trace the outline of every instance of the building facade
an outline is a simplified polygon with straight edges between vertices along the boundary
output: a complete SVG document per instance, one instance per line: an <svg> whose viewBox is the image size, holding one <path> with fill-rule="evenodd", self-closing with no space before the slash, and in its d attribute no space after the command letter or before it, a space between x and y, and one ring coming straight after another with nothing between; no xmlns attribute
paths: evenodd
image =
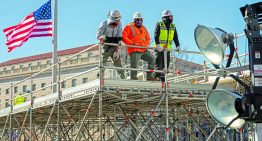
<svg viewBox="0 0 262 141"><path fill-rule="evenodd" d="M10 101L11 95L13 99L16 95L21 94L25 95L27 99L30 99L30 94L32 92L33 98L42 96L51 93L52 87L52 53L46 53L37 55L20 58L0 63L0 108L6 107L11 103ZM75 86L96 79L97 77L98 70L92 71L78 76L74 76L82 72L89 70L98 66L99 60L99 45L90 45L74 48L58 51L58 56L60 61L61 61L59 69L60 76L60 80L67 80L60 83L61 90ZM181 69L181 71L192 73L199 70L203 70L203 66L198 64L179 59L176 60L176 61L171 67L175 65L176 67ZM107 77L116 78L115 75L117 75L116 70L106 70ZM74 55L74 57L70 57ZM25 80L22 82L20 81Z"/></svg>

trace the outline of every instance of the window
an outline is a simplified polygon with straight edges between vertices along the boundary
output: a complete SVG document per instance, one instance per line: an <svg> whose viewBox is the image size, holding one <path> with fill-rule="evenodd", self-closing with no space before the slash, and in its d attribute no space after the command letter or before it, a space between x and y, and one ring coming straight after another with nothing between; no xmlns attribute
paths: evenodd
<svg viewBox="0 0 262 141"><path fill-rule="evenodd" d="M24 85L23 88L23 92L27 92L27 85Z"/></svg>
<svg viewBox="0 0 262 141"><path fill-rule="evenodd" d="M38 62L37 65L40 66L43 64L40 62Z"/></svg>
<svg viewBox="0 0 262 141"><path fill-rule="evenodd" d="M0 94L1 96L1 91L2 91L0 87Z"/></svg>
<svg viewBox="0 0 262 141"><path fill-rule="evenodd" d="M29 71L30 70L32 69L32 63L28 64Z"/></svg>
<svg viewBox="0 0 262 141"><path fill-rule="evenodd" d="M91 59L93 57L93 53L88 53L88 59Z"/></svg>
<svg viewBox="0 0 262 141"><path fill-rule="evenodd" d="M76 86L77 82L76 78L75 80L74 78L72 81L72 87Z"/></svg>
<svg viewBox="0 0 262 141"><path fill-rule="evenodd" d="M47 63L47 65L51 65L51 60L48 60Z"/></svg>
<svg viewBox="0 0 262 141"><path fill-rule="evenodd" d="M45 83L41 83L41 88L43 88L47 85ZM44 90L46 89L41 89Z"/></svg>
<svg viewBox="0 0 262 141"><path fill-rule="evenodd" d="M66 86L66 82L64 80L61 84L61 88L65 88Z"/></svg>
<svg viewBox="0 0 262 141"><path fill-rule="evenodd" d="M32 87L32 91L35 91L36 89L36 84L33 84Z"/></svg>
<svg viewBox="0 0 262 141"><path fill-rule="evenodd" d="M9 88L5 90L6 92L4 93L9 94Z"/></svg>
<svg viewBox="0 0 262 141"><path fill-rule="evenodd" d="M9 105L9 99L5 99L5 107L8 107Z"/></svg>
<svg viewBox="0 0 262 141"><path fill-rule="evenodd" d="M6 71L7 69L8 68L3 68L3 71Z"/></svg>
<svg viewBox="0 0 262 141"><path fill-rule="evenodd" d="M86 83L88 80L88 78L83 78L83 83Z"/></svg>
<svg viewBox="0 0 262 141"><path fill-rule="evenodd" d="M15 68L15 66L12 66L12 70L16 69Z"/></svg>
<svg viewBox="0 0 262 141"><path fill-rule="evenodd" d="M20 65L20 69L24 68L23 67L23 65Z"/></svg>
<svg viewBox="0 0 262 141"><path fill-rule="evenodd" d="M18 93L18 86L17 86L15 87L14 88L14 93Z"/></svg>
<svg viewBox="0 0 262 141"><path fill-rule="evenodd" d="M81 55L77 55L77 60L81 59Z"/></svg>

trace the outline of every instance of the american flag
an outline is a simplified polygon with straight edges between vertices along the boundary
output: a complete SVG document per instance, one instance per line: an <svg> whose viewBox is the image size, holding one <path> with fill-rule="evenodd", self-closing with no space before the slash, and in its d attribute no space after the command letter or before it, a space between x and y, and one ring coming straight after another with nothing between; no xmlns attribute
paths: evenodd
<svg viewBox="0 0 262 141"><path fill-rule="evenodd" d="M19 47L30 38L36 37L51 36L52 36L52 27L51 4L51 0L49 0L36 11L33 12L28 15L17 25L9 27L3 30L7 38L6 44L8 47L8 52L10 52L17 47Z"/></svg>

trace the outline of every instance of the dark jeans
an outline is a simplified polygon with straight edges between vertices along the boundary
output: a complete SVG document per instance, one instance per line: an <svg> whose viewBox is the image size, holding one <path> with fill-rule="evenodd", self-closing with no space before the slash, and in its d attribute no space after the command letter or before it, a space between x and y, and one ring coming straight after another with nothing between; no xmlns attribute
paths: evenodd
<svg viewBox="0 0 262 141"><path fill-rule="evenodd" d="M148 64L148 69L151 70L149 69L154 69L155 63L155 59L153 55L151 53L147 52L142 52L144 53L138 52L132 52L130 55L131 64L131 68L137 68L137 65L140 59L146 61ZM131 71L131 79L137 79L137 71ZM153 77L152 72L147 72L147 78L151 78Z"/></svg>
<svg viewBox="0 0 262 141"><path fill-rule="evenodd" d="M156 59L156 69L159 70L164 70L165 66L164 59L164 51L162 52L157 52L156 55L157 56ZM168 51L167 54L167 69L169 67L170 61L170 51ZM164 76L164 74L162 73L155 73L155 77L159 77L159 78Z"/></svg>
<svg viewBox="0 0 262 141"><path fill-rule="evenodd" d="M109 58L110 56L113 61L114 66L118 67L122 67L122 65L120 57L118 58L120 59L115 60L113 59L113 55L116 50L116 47L106 46L104 46L103 61L103 65L106 66L108 58ZM118 72L120 75L121 79L125 79L124 70L118 70Z"/></svg>

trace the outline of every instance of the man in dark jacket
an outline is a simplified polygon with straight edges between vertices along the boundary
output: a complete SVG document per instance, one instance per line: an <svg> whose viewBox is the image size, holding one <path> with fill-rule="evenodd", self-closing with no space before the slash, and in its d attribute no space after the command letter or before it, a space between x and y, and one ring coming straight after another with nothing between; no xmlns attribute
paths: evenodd
<svg viewBox="0 0 262 141"><path fill-rule="evenodd" d="M100 40L101 43L105 42L108 43L113 43L118 44L123 47L124 46L125 46L124 42L122 40L122 25L120 20L121 18L120 12L117 10L113 10L109 12L108 19L100 24L100 25L97 31L97 39ZM109 46L105 45L104 47L103 60L103 64L106 65L107 63L108 58L110 57L113 61L114 66L118 67L122 67L122 64L119 52L117 47L115 46ZM118 70L118 72L120 75L121 79L125 79L125 77L124 70Z"/></svg>
<svg viewBox="0 0 262 141"><path fill-rule="evenodd" d="M162 20L161 22L157 22L154 33L156 48L156 67L158 70L162 70L165 68L164 57L164 48L166 48L167 52L167 68L169 67L170 59L170 50L171 52L173 48L172 47L173 40L175 44L177 49L180 51L180 45L177 32L175 25L174 23L173 25L173 16L170 10L164 10L162 14ZM164 75L160 73L156 73L155 76L155 77L160 78L160 80L164 81Z"/></svg>

